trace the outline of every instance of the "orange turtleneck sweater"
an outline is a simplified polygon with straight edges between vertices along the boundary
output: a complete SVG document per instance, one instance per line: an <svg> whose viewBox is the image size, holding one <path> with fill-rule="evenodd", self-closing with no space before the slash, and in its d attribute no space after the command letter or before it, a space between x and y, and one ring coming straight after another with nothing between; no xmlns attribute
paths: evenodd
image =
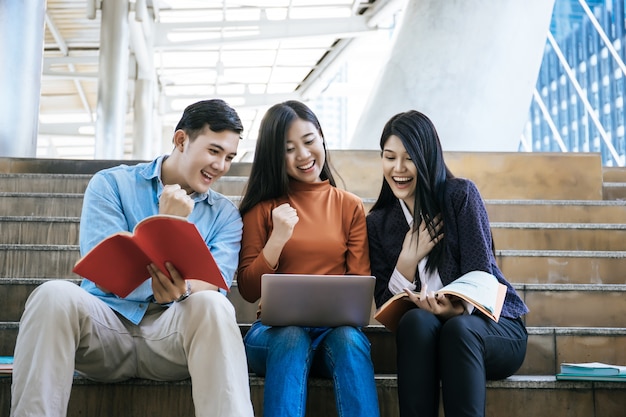
<svg viewBox="0 0 626 417"><path fill-rule="evenodd" d="M369 253L365 215L363 204L360 198L353 194L330 185L328 181L317 183L305 183L297 181L290 181L290 194L284 198L269 200L259 203L244 215L242 245L237 280L239 290L244 299L250 302L255 302L260 298L262 273L290 273L336 275L370 275ZM276 269L272 269L261 252L272 232L272 210L287 201L296 211L300 221L295 225L292 237L284 246Z"/></svg>

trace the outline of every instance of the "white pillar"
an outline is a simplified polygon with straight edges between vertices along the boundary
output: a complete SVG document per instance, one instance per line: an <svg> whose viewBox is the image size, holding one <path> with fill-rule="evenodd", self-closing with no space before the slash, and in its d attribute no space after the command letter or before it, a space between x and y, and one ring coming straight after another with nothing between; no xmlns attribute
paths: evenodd
<svg viewBox="0 0 626 417"><path fill-rule="evenodd" d="M102 1L101 32L99 66L98 93L95 147L95 159L123 159L124 153L126 115L128 96L129 50L129 33L128 18L129 4L128 0Z"/></svg>
<svg viewBox="0 0 626 417"><path fill-rule="evenodd" d="M45 0L0 0L0 156L17 157L36 157L39 107L40 102L45 16Z"/></svg>
<svg viewBox="0 0 626 417"><path fill-rule="evenodd" d="M133 155L132 159L141 160L145 160L152 159L153 153L153 121L154 103L153 84L150 80L142 79L137 79L135 82L135 88L133 112Z"/></svg>
<svg viewBox="0 0 626 417"><path fill-rule="evenodd" d="M554 0L409 0L394 42L387 65L383 69L357 125L350 148L378 149L381 131L387 120L394 114L412 109L422 111L436 124L445 151L517 151L542 58L553 7Z"/></svg>
<svg viewBox="0 0 626 417"><path fill-rule="evenodd" d="M133 112L133 144L132 159L139 160L149 160L158 154L154 126L156 115L157 79L153 61L153 39L154 25L144 4L137 2L135 8L140 9L130 13L129 25L130 37L130 44L134 55L136 66Z"/></svg>

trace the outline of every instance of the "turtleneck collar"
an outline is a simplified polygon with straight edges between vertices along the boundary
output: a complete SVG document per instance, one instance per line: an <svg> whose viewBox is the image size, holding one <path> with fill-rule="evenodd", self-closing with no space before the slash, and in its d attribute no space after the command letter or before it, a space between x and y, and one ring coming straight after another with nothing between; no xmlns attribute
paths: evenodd
<svg viewBox="0 0 626 417"><path fill-rule="evenodd" d="M329 180L325 180L320 182L311 183L298 181L291 178L289 184L291 191L322 191L327 189L331 186Z"/></svg>

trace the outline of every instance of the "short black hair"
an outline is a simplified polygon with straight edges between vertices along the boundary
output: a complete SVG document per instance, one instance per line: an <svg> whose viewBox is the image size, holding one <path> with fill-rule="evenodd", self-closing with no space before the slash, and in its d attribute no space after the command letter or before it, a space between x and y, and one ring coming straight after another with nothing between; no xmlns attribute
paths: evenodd
<svg viewBox="0 0 626 417"><path fill-rule="evenodd" d="M175 130L184 130L192 141L208 126L214 132L221 132L227 130L232 131L240 135L243 131L243 125L236 111L224 101L220 99L210 99L194 103L186 107L180 120L177 125Z"/></svg>

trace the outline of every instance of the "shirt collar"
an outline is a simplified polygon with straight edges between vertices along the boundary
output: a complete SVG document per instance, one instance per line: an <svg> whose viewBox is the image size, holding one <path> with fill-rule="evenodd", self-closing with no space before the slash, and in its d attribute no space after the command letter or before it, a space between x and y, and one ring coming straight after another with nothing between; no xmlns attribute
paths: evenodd
<svg viewBox="0 0 626 417"><path fill-rule="evenodd" d="M140 175L144 177L147 180L152 180L157 179L157 200L159 199L163 189L163 182L161 176L162 162L170 155L161 155L148 164L140 171ZM190 196L195 202L199 202L207 199L207 203L212 205L214 202L214 198L211 194L211 189L206 193L199 193L193 192Z"/></svg>
<svg viewBox="0 0 626 417"><path fill-rule="evenodd" d="M413 217L405 203L402 199L399 199L399 202L401 206L403 212L405 216L405 218L409 226L412 226L414 221Z"/></svg>

